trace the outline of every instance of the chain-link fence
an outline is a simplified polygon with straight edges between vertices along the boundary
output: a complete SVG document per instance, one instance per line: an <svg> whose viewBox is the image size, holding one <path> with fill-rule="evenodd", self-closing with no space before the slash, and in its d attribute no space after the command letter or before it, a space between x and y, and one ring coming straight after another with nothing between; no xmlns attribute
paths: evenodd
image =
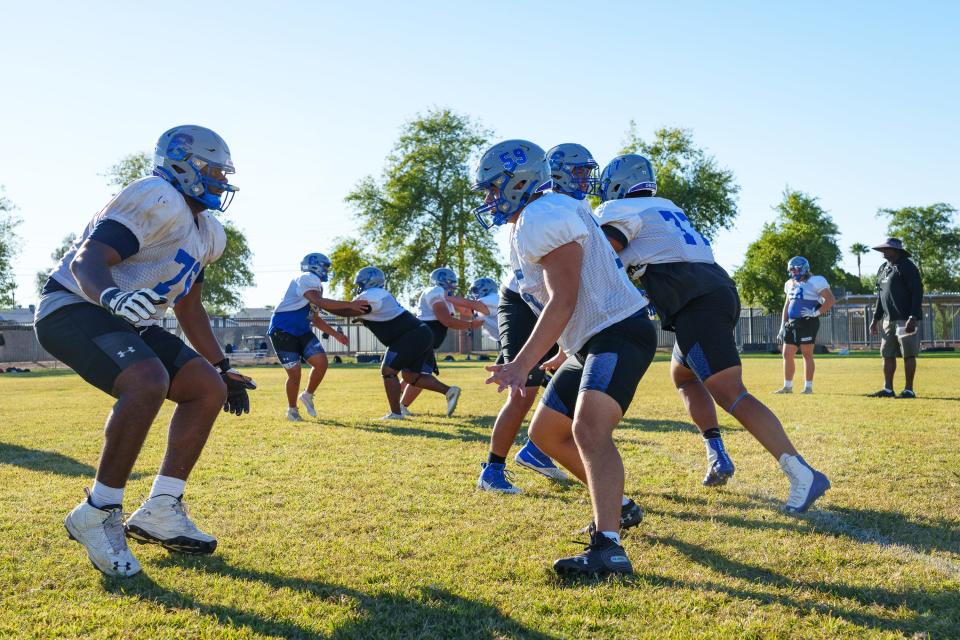
<svg viewBox="0 0 960 640"><path fill-rule="evenodd" d="M873 316L873 303L840 301L821 321L816 343L831 349L862 349L879 348L879 337L871 334L869 329ZM211 322L214 333L227 352L238 361L274 361L275 354L267 333L269 318L229 317L213 317ZM924 316L919 328L922 346L926 348L960 345L960 302L931 301L924 304ZM0 363L51 362L55 359L41 347L34 333L32 324L0 322ZM736 343L743 351L769 351L778 349L777 336L781 322L779 314L763 314L759 309L742 309L735 333ZM320 338L324 347L330 355L379 355L384 348L371 332L361 325L335 317L326 317L327 322L345 333L349 339L349 346L342 345L331 338ZM483 335L480 329L468 332L450 331L438 351L448 353L496 352L496 342ZM656 321L659 348L668 349L673 346L674 334L660 328ZM176 319L168 316L162 327L181 336Z"/></svg>

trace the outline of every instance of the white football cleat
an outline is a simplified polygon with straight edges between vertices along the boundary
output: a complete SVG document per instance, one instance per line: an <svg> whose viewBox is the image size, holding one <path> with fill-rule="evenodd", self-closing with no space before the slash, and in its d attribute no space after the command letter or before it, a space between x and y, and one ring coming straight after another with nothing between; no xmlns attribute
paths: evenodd
<svg viewBox="0 0 960 640"><path fill-rule="evenodd" d="M829 480L824 474L811 467L801 456L784 454L780 461L780 466L789 479L791 486L789 496L782 510L788 513L805 513L815 501L831 488Z"/></svg>
<svg viewBox="0 0 960 640"><path fill-rule="evenodd" d="M288 408L286 414L286 420L293 422L302 422L303 420L299 413L298 408Z"/></svg>
<svg viewBox="0 0 960 640"><path fill-rule="evenodd" d="M401 415L405 417L414 417L417 415L416 414L410 411L406 405L401 405Z"/></svg>
<svg viewBox="0 0 960 640"><path fill-rule="evenodd" d="M148 499L130 516L125 525L126 535L140 543L156 543L171 551L190 554L212 554L218 545L216 539L198 529L188 515L186 506L181 499L170 495L158 495Z"/></svg>
<svg viewBox="0 0 960 640"><path fill-rule="evenodd" d="M303 404L309 416L313 417L317 417L317 412L314 406L313 399L314 401L314 395L304 391L299 395L299 399Z"/></svg>
<svg viewBox="0 0 960 640"><path fill-rule="evenodd" d="M450 418L455 410L461 393L461 388L456 386L451 386L448 390L445 395L447 402L447 411L446 415Z"/></svg>
<svg viewBox="0 0 960 640"><path fill-rule="evenodd" d="M381 420L404 420L404 415L390 412L378 419Z"/></svg>
<svg viewBox="0 0 960 640"><path fill-rule="evenodd" d="M109 505L102 508L93 507L88 498L78 505L66 516L64 524L70 539L78 542L83 545L93 566L104 574L110 577L129 577L141 572L141 566L130 551L124 538L123 515L120 505Z"/></svg>

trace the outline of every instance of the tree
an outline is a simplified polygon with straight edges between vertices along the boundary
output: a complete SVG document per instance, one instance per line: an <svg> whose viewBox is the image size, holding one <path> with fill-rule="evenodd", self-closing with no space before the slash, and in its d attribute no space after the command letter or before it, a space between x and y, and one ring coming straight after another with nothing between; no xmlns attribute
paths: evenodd
<svg viewBox="0 0 960 640"><path fill-rule="evenodd" d="M72 232L62 239L61 243L50 255L55 265L48 270L36 272L36 289L39 296L53 270L63 257L70 249L76 240L76 234Z"/></svg>
<svg viewBox="0 0 960 640"><path fill-rule="evenodd" d="M654 140L648 143L638 136L635 122L631 121L621 153L639 153L648 158L654 166L657 183L657 195L671 200L681 207L697 229L711 240L719 230L731 228L738 213L736 200L739 189L732 171L718 166L716 160L702 149L695 146L691 130L678 128L661 128L654 132Z"/></svg>
<svg viewBox="0 0 960 640"><path fill-rule="evenodd" d="M374 264L375 260L365 252L359 240L350 238L337 238L334 246L329 257L332 263L332 273L330 287L334 297L348 301L352 296L353 279L358 271L365 266Z"/></svg>
<svg viewBox="0 0 960 640"><path fill-rule="evenodd" d="M871 249L865 244L857 242L852 244L848 250L855 255L857 263L858 273L857 275L858 279L862 281L861 261L861 256L867 254Z"/></svg>
<svg viewBox="0 0 960 640"><path fill-rule="evenodd" d="M899 209L879 209L878 215L888 218L888 236L900 238L906 248L910 251L923 279L925 291L954 291L960 288L960 227L955 224L954 218L957 210L945 203L937 203L926 207L907 207Z"/></svg>
<svg viewBox="0 0 960 640"><path fill-rule="evenodd" d="M410 291L423 286L430 272L439 266L451 266L465 285L469 278L483 276L499 277L502 269L493 235L479 227L471 211L482 202L482 196L470 189L469 159L484 147L491 133L482 129L467 117L446 109L433 109L406 123L386 162L380 181L368 175L344 198L351 205L360 221L361 237L377 258L376 265L391 273L393 292Z"/></svg>
<svg viewBox="0 0 960 640"><path fill-rule="evenodd" d="M814 272L826 276L831 282L845 281L845 274L836 267L841 255L837 240L838 229L830 216L817 202L816 198L788 187L784 193L782 202L774 207L778 214L777 221L764 224L759 238L748 247L744 263L735 272L733 276L745 301L749 304L760 305L769 312L775 312L781 309L784 301L783 285L786 278L786 265L791 256L802 255L808 259Z"/></svg>
<svg viewBox="0 0 960 640"><path fill-rule="evenodd" d="M13 213L17 209L12 201L5 196L4 189L0 185L0 307L13 307L15 303L16 282L13 271L13 259L19 250L20 243L15 228L23 221Z"/></svg>
<svg viewBox="0 0 960 640"><path fill-rule="evenodd" d="M255 277L250 267L253 255L250 249L244 232L229 219L222 221L226 234L226 246L220 258L204 269L203 302L210 314L225 314L240 308L243 302L242 289L255 285ZM137 179L151 175L153 168L153 161L146 152L138 152L127 155L111 167L102 175L108 179L108 184L122 189Z"/></svg>

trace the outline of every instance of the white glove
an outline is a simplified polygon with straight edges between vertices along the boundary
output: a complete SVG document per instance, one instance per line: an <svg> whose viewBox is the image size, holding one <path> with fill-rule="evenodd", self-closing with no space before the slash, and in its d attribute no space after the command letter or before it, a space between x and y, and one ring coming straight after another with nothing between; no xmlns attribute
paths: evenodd
<svg viewBox="0 0 960 640"><path fill-rule="evenodd" d="M805 309L807 308L801 310L801 316L805 318L815 318L820 316L820 309Z"/></svg>
<svg viewBox="0 0 960 640"><path fill-rule="evenodd" d="M100 304L114 314L135 325L152 317L157 312L157 306L166 303L167 299L147 287L130 292L125 292L116 287L111 287L102 292L100 298Z"/></svg>
<svg viewBox="0 0 960 640"><path fill-rule="evenodd" d="M782 342L785 341L786 333L786 324L784 323L785 324L781 324L781 326L777 336L777 339Z"/></svg>

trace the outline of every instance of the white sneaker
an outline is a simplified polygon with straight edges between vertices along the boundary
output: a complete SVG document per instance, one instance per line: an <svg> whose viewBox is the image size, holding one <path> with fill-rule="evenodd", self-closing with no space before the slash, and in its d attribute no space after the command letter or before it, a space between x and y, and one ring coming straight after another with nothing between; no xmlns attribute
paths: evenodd
<svg viewBox="0 0 960 640"><path fill-rule="evenodd" d="M451 386L448 390L445 395L447 402L447 416L450 417L455 410L461 393L461 388L456 386Z"/></svg>
<svg viewBox="0 0 960 640"><path fill-rule="evenodd" d="M198 529L188 515L186 506L180 498L168 495L158 495L150 498L142 504L140 508L132 514L125 524L126 535L140 543L156 543L171 551L192 554L212 554L218 545L216 539Z"/></svg>
<svg viewBox="0 0 960 640"><path fill-rule="evenodd" d="M378 419L381 420L404 420L404 415L390 412Z"/></svg>
<svg viewBox="0 0 960 640"><path fill-rule="evenodd" d="M317 413L313 403L314 396L306 391L304 391L299 395L299 399L304 405L308 415L312 417L316 417Z"/></svg>
<svg viewBox="0 0 960 640"><path fill-rule="evenodd" d="M286 420L293 422L302 422L303 420L301 417L297 408L288 408L286 414Z"/></svg>
<svg viewBox="0 0 960 640"><path fill-rule="evenodd" d="M779 389L772 392L774 394L792 394L792 387L783 387Z"/></svg>
<svg viewBox="0 0 960 640"><path fill-rule="evenodd" d="M790 480L790 492L783 509L786 513L805 513L813 503L831 487L829 480L824 474L814 469L799 455L790 456L785 454L781 457L780 464L781 468Z"/></svg>
<svg viewBox="0 0 960 640"><path fill-rule="evenodd" d="M120 505L112 505L101 508L94 507L87 499L75 507L66 517L64 523L70 539L78 542L83 545L93 566L104 574L111 577L129 577L141 572L141 566L129 549L123 534L124 530L122 519L123 515Z"/></svg>
<svg viewBox="0 0 960 640"><path fill-rule="evenodd" d="M406 405L401 405L401 415L405 417L414 417L417 415L408 409Z"/></svg>

